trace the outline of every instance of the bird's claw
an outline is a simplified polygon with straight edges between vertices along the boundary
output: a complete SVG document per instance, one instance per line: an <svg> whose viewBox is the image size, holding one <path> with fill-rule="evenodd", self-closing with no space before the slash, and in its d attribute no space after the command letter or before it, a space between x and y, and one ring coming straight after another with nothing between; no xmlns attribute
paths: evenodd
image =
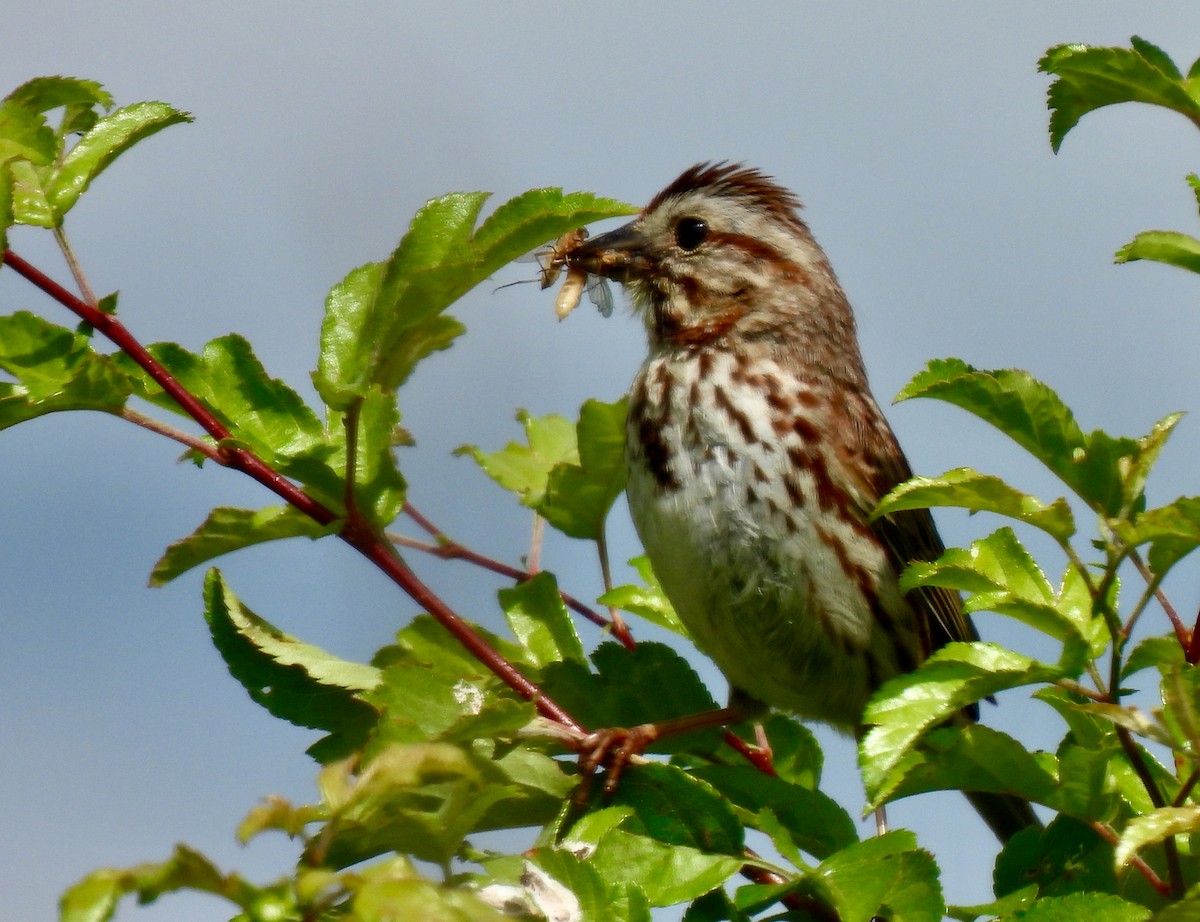
<svg viewBox="0 0 1200 922"><path fill-rule="evenodd" d="M636 758L641 755L657 735L654 725L647 724L629 728L607 728L588 734L579 744L579 764L581 779L576 795L576 802L580 804L587 803L596 771L602 766L608 769L603 788L604 796L611 796L615 791L625 768Z"/></svg>

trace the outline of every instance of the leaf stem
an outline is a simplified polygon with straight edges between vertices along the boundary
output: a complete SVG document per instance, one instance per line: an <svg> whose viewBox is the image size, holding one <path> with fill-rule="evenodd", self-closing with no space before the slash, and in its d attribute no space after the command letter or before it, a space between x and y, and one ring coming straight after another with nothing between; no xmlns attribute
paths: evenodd
<svg viewBox="0 0 1200 922"><path fill-rule="evenodd" d="M605 524L601 522L596 541L603 586L606 593L611 591L613 587ZM618 610L613 606L609 606L609 610L612 621L612 633L629 649L633 649L635 643L623 618Z"/></svg>
<svg viewBox="0 0 1200 922"><path fill-rule="evenodd" d="M62 227L58 226L52 229L54 237L65 259L73 277L82 295L84 301L91 305L96 305L98 301L85 276L66 235Z"/></svg>
<svg viewBox="0 0 1200 922"><path fill-rule="evenodd" d="M178 442L219 464L224 464L220 449L210 442L134 410L127 406L122 408L119 417L150 431Z"/></svg>
<svg viewBox="0 0 1200 922"><path fill-rule="evenodd" d="M1116 733L1127 758L1137 774L1155 808L1166 807L1166 802L1145 761L1142 752L1126 728L1117 725ZM1163 841L1164 855L1171 883L1168 893L1177 897L1182 896L1184 888L1184 880L1177 847L1174 837L1168 837Z"/></svg>
<svg viewBox="0 0 1200 922"><path fill-rule="evenodd" d="M3 263L105 336L140 366L171 398L217 442L215 461L245 473L320 524L327 525L339 520L339 514L312 497L247 449L229 443L233 434L216 415L166 370L116 317L102 312L93 304L87 303L10 250L3 251ZM348 521L339 536L385 573L391 580L444 626L477 659L523 697L534 702L542 715L576 731L582 729L573 717L490 646L483 637L413 573L391 544L380 535Z"/></svg>
<svg viewBox="0 0 1200 922"><path fill-rule="evenodd" d="M1129 550L1129 558L1147 584L1148 588L1153 588L1153 593L1171 622L1177 637L1186 650L1192 641L1192 633L1183 622L1177 611L1161 587L1161 577L1156 577L1147 565L1135 547ZM1133 617L1126 626L1126 634L1132 627Z"/></svg>
<svg viewBox="0 0 1200 922"><path fill-rule="evenodd" d="M1135 856L1129 860L1131 865L1138 870L1151 886L1160 894L1165 897L1171 895L1171 887L1139 856ZM1116 846L1118 842L1118 836L1104 824L1099 822L1092 822L1087 824L1103 839L1111 845Z"/></svg>

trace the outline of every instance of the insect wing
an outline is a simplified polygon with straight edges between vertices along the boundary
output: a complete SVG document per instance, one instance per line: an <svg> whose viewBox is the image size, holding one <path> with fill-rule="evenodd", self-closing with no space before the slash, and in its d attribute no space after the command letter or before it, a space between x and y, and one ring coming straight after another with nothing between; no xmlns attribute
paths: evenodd
<svg viewBox="0 0 1200 922"><path fill-rule="evenodd" d="M586 289L589 299L598 309L602 317L607 319L614 313L614 300L611 288L607 280L602 277L592 277Z"/></svg>

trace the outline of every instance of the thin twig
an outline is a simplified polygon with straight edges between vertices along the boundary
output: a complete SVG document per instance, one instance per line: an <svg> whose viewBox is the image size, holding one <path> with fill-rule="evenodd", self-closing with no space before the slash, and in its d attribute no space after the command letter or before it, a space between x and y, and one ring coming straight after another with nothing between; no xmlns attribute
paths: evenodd
<svg viewBox="0 0 1200 922"><path fill-rule="evenodd" d="M98 301L85 276L62 226L53 228L53 234L84 300L91 305L97 305Z"/></svg>
<svg viewBox="0 0 1200 922"><path fill-rule="evenodd" d="M445 560L461 560L519 582L527 581L534 574L485 556L453 540L410 503L406 502L403 511L407 515L432 537L436 543L432 544L390 532L385 536L395 544L433 555ZM608 618L571 595L560 590L559 596L567 606L595 625L610 631L629 648L632 649L632 637L627 641L614 631Z"/></svg>
<svg viewBox="0 0 1200 922"><path fill-rule="evenodd" d="M543 543L545 524L544 518L538 513L534 511L531 531L530 548L525 560L526 569L532 576L540 571L540 560Z"/></svg>
<svg viewBox="0 0 1200 922"><path fill-rule="evenodd" d="M605 525L601 523L596 541L603 586L606 593L611 591L613 586ZM629 650L634 648L635 642L627 625L617 608L610 605L609 610L612 621L612 632Z"/></svg>
<svg viewBox="0 0 1200 922"><path fill-rule="evenodd" d="M214 444L180 429L168 425L154 418L145 415L126 406L122 408L120 415L122 419L178 442L219 464L225 465L225 461L219 449Z"/></svg>
<svg viewBox="0 0 1200 922"><path fill-rule="evenodd" d="M1177 611L1161 587L1161 580L1153 574L1136 549L1129 549L1129 558L1149 587L1153 587L1155 597L1158 601L1172 624L1178 639L1186 648L1191 641L1192 634L1183 622ZM1131 618L1130 623L1126 625L1126 634L1130 630L1135 619Z"/></svg>
<svg viewBox="0 0 1200 922"><path fill-rule="evenodd" d="M1141 751L1126 728L1118 726L1116 732L1127 758L1137 774L1155 808L1163 808L1166 802L1146 763ZM1184 882L1177 845L1173 836L1163 840L1164 856L1171 883L1169 892L1176 896L1181 896L1184 889Z"/></svg>
<svg viewBox="0 0 1200 922"><path fill-rule="evenodd" d="M1172 892L1170 885L1161 879L1157 873L1139 856L1134 855L1130 860L1130 864L1138 871L1157 892L1164 896L1170 896ZM1087 824L1103 839L1111 845L1116 846L1118 842L1118 836L1104 824L1099 822L1092 822Z"/></svg>

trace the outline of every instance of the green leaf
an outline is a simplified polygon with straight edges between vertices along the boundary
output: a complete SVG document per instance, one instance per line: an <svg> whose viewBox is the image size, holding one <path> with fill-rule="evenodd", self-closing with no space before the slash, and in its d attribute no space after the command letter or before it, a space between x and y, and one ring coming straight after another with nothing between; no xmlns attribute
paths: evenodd
<svg viewBox="0 0 1200 922"><path fill-rule="evenodd" d="M27 160L35 164L45 165L53 162L57 149L57 141L54 133L42 115L34 109L10 98L0 101L0 163L18 159Z"/></svg>
<svg viewBox="0 0 1200 922"><path fill-rule="evenodd" d="M1062 45L1051 48L1039 63L1039 70L1056 76L1048 91L1048 102L1051 110L1050 135L1053 149L1057 152L1065 136L1085 114L1104 106L1126 102L1142 102L1177 111L1200 126L1200 105L1170 58L1149 42L1133 37L1133 48L1095 47L1080 44Z"/></svg>
<svg viewBox="0 0 1200 922"><path fill-rule="evenodd" d="M379 528L387 527L399 514L406 498L407 485L397 466L394 450L400 419L396 395L373 387L362 402L349 410L349 414L357 413L357 432L354 494L357 509ZM341 506L333 496L329 500Z"/></svg>
<svg viewBox="0 0 1200 922"><path fill-rule="evenodd" d="M32 78L8 94L4 100L15 102L33 111L43 113L59 107L83 106L90 109L96 107L107 109L114 104L111 95L97 82L88 80L59 76Z"/></svg>
<svg viewBox="0 0 1200 922"><path fill-rule="evenodd" d="M56 227L58 223L58 217L53 207L46 198L44 184L49 172L49 167L39 167L26 160L13 160L9 165L12 183L12 213L13 223L51 228Z"/></svg>
<svg viewBox="0 0 1200 922"><path fill-rule="evenodd" d="M692 775L710 784L736 806L753 816L767 809L786 831L795 845L819 859L827 858L838 850L858 840L854 822L842 807L821 792L789 783L781 778L765 775L750 765L701 766L693 769ZM757 828L757 824L748 817L744 818Z"/></svg>
<svg viewBox="0 0 1200 922"><path fill-rule="evenodd" d="M582 407L576 429L579 463L561 462L549 472L545 494L536 508L549 524L572 537L597 540L602 536L605 520L613 504L623 491L625 483L625 423L627 400L623 398L612 404L590 399Z"/></svg>
<svg viewBox="0 0 1200 922"><path fill-rule="evenodd" d="M964 605L967 612L992 611L1012 617L1064 643L1061 668L1069 672L1081 669L1087 652L1083 640L1095 634L1089 607L1079 612L1072 596L1060 601L1041 570L1010 528L1006 527L972 544L969 549L951 548L935 563L915 562L902 574L901 587L906 591L923 586L938 586L968 592Z"/></svg>
<svg viewBox="0 0 1200 922"><path fill-rule="evenodd" d="M957 468L935 478L915 477L899 485L883 498L873 514L872 520L902 510L942 506L953 506L967 509L972 512L991 512L1021 521L1047 532L1061 542L1070 538L1076 530L1071 510L1061 497L1048 506L1035 497L1017 490L997 477L981 474L969 468Z"/></svg>
<svg viewBox="0 0 1200 922"><path fill-rule="evenodd" d="M499 590L499 599L509 624L518 640L529 652L528 661L539 667L554 662L569 660L586 665L587 659L573 622L559 593L556 579L551 573L543 572L519 585Z"/></svg>
<svg viewBox="0 0 1200 922"><path fill-rule="evenodd" d="M191 535L172 544L156 564L149 579L152 586L161 586L183 573L202 563L238 549L269 541L300 536L316 538L326 533L327 529L301 513L292 506L253 510L225 507L217 507Z"/></svg>
<svg viewBox="0 0 1200 922"><path fill-rule="evenodd" d="M503 488L518 494L523 504L535 509L543 501L551 471L559 464L579 463L576 426L564 417L553 414L534 418L523 410L517 412L517 419L525 430L527 446L511 442L498 452L486 453L472 445L461 446L455 453L471 456L484 472Z"/></svg>
<svg viewBox="0 0 1200 922"><path fill-rule="evenodd" d="M13 174L9 164L0 162L0 267L2 267L4 259L3 255L7 248L7 231L15 222L13 197L14 193L14 183Z"/></svg>
<svg viewBox="0 0 1200 922"><path fill-rule="evenodd" d="M533 856L535 864L546 875L573 895L578 905L578 914L572 915L568 910L575 908L565 901L542 905L545 909L562 908L559 917L584 922L653 922L644 896L637 887L622 882L605 880L594 865L563 849L539 848Z"/></svg>
<svg viewBox="0 0 1200 922"><path fill-rule="evenodd" d="M1106 842L1087 824L1067 816L1059 815L1043 829L1031 827L1018 833L1006 846L997 859L994 875L995 892L999 896L1025 892L1031 883L1037 886L1039 899L1061 896L1079 891L1095 891L1116 894L1120 889L1112 859L1113 847Z"/></svg>
<svg viewBox="0 0 1200 922"><path fill-rule="evenodd" d="M871 726L859 745L859 759L869 800L875 804L881 792L893 787L892 773L928 728L950 718L968 706L990 695L1019 685L1053 681L1061 675L1058 670L993 644L954 642L938 650L915 671L887 681L870 702L864 715L864 722Z"/></svg>
<svg viewBox="0 0 1200 922"><path fill-rule="evenodd" d="M1058 766L1053 756L1045 753L1032 754L1013 738L997 730L981 725L971 725L935 729L922 740L920 745L893 775L888 788L881 791L868 807L931 791L956 790L1004 793L1057 808Z"/></svg>
<svg viewBox="0 0 1200 922"><path fill-rule="evenodd" d="M96 177L118 156L143 139L171 125L193 120L190 115L161 102L142 102L121 108L98 120L95 124L68 153L55 173L47 190L47 196L57 213L60 221Z"/></svg>
<svg viewBox="0 0 1200 922"><path fill-rule="evenodd" d="M78 333L50 323L29 312L20 312L0 318L0 368L17 379L17 385L0 383L0 429L52 412L67 410L94 410L119 414L131 390L130 383L109 358L94 351L86 338Z"/></svg>
<svg viewBox="0 0 1200 922"><path fill-rule="evenodd" d="M1042 897L1009 918L1023 922L1079 922L1082 918L1091 922L1141 922L1151 917L1151 911L1145 907L1106 893L1073 893L1059 897Z"/></svg>
<svg viewBox="0 0 1200 922"><path fill-rule="evenodd" d="M293 389L280 379L269 377L248 341L234 333L210 341L200 353L193 353L171 342L150 345L147 350L189 391L204 403L230 430L235 440L246 443L258 455L277 467L285 466L289 458L326 446L325 428L318 418ZM187 415L149 376L122 353L113 360L135 383L138 396L173 412Z"/></svg>
<svg viewBox="0 0 1200 922"><path fill-rule="evenodd" d="M314 385L328 407L344 411L359 397L364 395L370 383L369 352L363 338L370 320L370 313L383 276L384 266L380 263L369 263L351 271L342 282L332 288L327 298L321 332L317 371L313 375Z"/></svg>
<svg viewBox="0 0 1200 922"><path fill-rule="evenodd" d="M652 570L649 558L643 555L628 561L643 580L643 585L625 585L617 586L600 596L597 600L602 605L615 607L643 618L652 623L672 631L686 638L690 636L671 605Z"/></svg>
<svg viewBox="0 0 1200 922"><path fill-rule="evenodd" d="M590 860L605 880L636 885L653 905L667 905L693 899L720 885L742 866L743 828L726 801L713 787L672 766L650 763L626 774L612 799L612 815L624 817L619 826L579 823L567 832L564 843L576 851L580 845L594 846Z"/></svg>
<svg viewBox="0 0 1200 922"><path fill-rule="evenodd" d="M382 675L375 667L348 662L287 635L245 607L226 586L218 570L213 569L205 580L205 616L214 643L234 678L244 686L252 699L274 715L299 726L325 730L332 735L309 748L314 756L357 748L376 719L376 711L361 697L380 683Z"/></svg>
<svg viewBox="0 0 1200 922"><path fill-rule="evenodd" d="M676 651L662 643L642 642L632 651L616 643L602 643L591 656L598 673L589 673L573 661L552 663L542 670L540 686L586 727L632 727L644 723L692 715L716 709L716 704L690 664ZM713 751L721 745L721 731L709 729L659 738L647 748L650 752ZM644 766L634 766L628 773L636 773Z"/></svg>
<svg viewBox="0 0 1200 922"><path fill-rule="evenodd" d="M1130 522L1126 521L1114 523L1114 528L1123 542L1130 546L1137 546L1147 543L1151 545L1147 556L1151 568L1156 575L1163 576L1177 563L1200 545L1200 497L1181 497L1170 504L1141 512Z"/></svg>
<svg viewBox="0 0 1200 922"><path fill-rule="evenodd" d="M929 853L916 847L915 838L908 831L893 831L849 846L826 859L805 881L802 890L811 892L836 910L838 919L865 920L882 914L892 922L939 922L945 910L937 866Z"/></svg>
<svg viewBox="0 0 1200 922"><path fill-rule="evenodd" d="M208 858L184 845L177 845L171 857L164 862L143 864L125 869L106 868L93 872L67 890L60 901L60 922L102 922L112 918L119 900L127 894L137 894L139 903L151 903L164 893L187 889L222 897L245 909L252 907L264 892L244 882L237 874L223 875Z"/></svg>
<svg viewBox="0 0 1200 922"><path fill-rule="evenodd" d="M1200 240L1192 236L1177 232L1165 231L1145 231L1136 235L1133 240L1118 250L1115 255L1115 263L1123 263L1140 260L1151 260L1178 267L1193 272L1200 272Z"/></svg>
<svg viewBox="0 0 1200 922"><path fill-rule="evenodd" d="M333 408L344 408L374 384L385 390L395 389L408 377L417 361L435 349L444 348L462 330L454 320L435 321L445 308L509 261L532 247L590 221L630 212L629 206L577 192L564 197L559 189L533 190L503 205L475 232L475 225L487 193L454 193L431 200L418 211L404 237L385 263L356 270L330 295L322 338L322 354L316 382L323 399Z"/></svg>
<svg viewBox="0 0 1200 922"><path fill-rule="evenodd" d="M349 903L350 912L341 914L358 922L403 922L408 919L424 922L503 922L512 918L489 906L476 895L465 890L435 883L416 874L407 860L399 855L379 864L375 864L358 873L347 873L344 877L353 895ZM269 915L264 914L251 921L275 922L302 917L298 915Z"/></svg>
<svg viewBox="0 0 1200 922"><path fill-rule="evenodd" d="M616 200L596 197L588 193L579 192L564 194L560 188L550 187L530 190L501 205L479 228L474 241L489 274L527 252L573 229L599 220L636 213L638 208Z"/></svg>
<svg viewBox="0 0 1200 922"><path fill-rule="evenodd" d="M920 396L940 399L965 409L1002 431L1044 464L1093 508L1106 515L1117 516L1139 496L1146 469L1155 456L1176 417L1168 417L1155 432L1141 440L1113 437L1099 430L1085 436L1068 408L1050 388L1022 370L981 371L957 359L934 360L898 394L898 401Z"/></svg>
<svg viewBox="0 0 1200 922"><path fill-rule="evenodd" d="M1173 636L1146 637L1136 646L1126 659L1121 674L1121 680L1125 680L1143 669L1154 667L1181 666L1185 663L1184 651L1178 638Z"/></svg>
<svg viewBox="0 0 1200 922"><path fill-rule="evenodd" d="M314 849L324 850L325 844L319 839L309 843L309 860L339 869L392 850L445 866L462 845L464 837L480 827L482 819L496 802L512 794L483 760L450 743L392 744L377 751L365 766L355 768L353 759L330 764L321 773L320 784L338 834L330 838L322 861L316 862Z"/></svg>

